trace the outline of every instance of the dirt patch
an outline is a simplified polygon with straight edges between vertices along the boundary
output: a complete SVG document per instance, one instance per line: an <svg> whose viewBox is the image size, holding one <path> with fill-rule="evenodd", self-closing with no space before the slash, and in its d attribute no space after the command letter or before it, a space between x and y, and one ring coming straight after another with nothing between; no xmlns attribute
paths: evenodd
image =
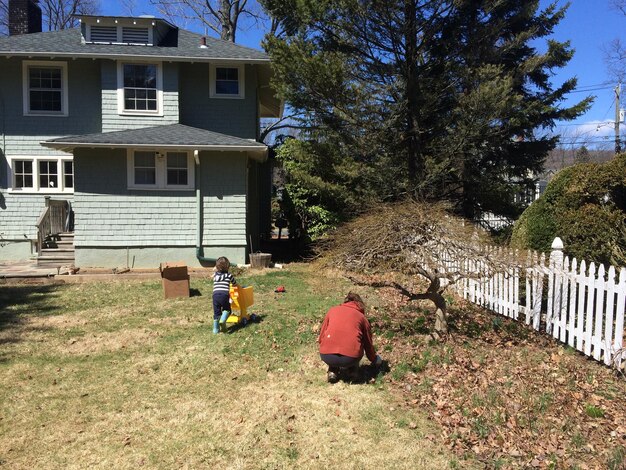
<svg viewBox="0 0 626 470"><path fill-rule="evenodd" d="M35 316L25 317L24 321L25 325L34 328L54 328L65 329L70 328L83 327L88 324L88 320L76 315L63 314L61 315Z"/></svg>
<svg viewBox="0 0 626 470"><path fill-rule="evenodd" d="M159 336L158 332L142 329L129 329L112 332L105 332L89 334L84 336L70 338L63 344L58 347L61 352L74 355L80 355L119 351L125 349L132 349L154 343Z"/></svg>

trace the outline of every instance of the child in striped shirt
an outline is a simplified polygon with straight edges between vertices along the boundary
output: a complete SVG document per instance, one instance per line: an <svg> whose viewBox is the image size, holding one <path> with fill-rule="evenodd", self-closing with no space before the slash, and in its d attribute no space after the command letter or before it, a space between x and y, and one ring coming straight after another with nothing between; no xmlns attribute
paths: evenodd
<svg viewBox="0 0 626 470"><path fill-rule="evenodd" d="M217 334L220 330L225 331L226 327L226 322L230 314L230 298L229 294L230 288L230 284L236 285L236 281L232 274L229 273L230 263L226 257L219 257L216 262L214 277L213 296L214 319L213 326L213 333Z"/></svg>

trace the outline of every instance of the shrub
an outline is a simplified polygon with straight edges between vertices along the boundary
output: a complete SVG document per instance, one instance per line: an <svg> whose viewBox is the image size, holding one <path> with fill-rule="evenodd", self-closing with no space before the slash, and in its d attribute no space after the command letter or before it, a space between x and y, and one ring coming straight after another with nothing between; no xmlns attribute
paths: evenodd
<svg viewBox="0 0 626 470"><path fill-rule="evenodd" d="M559 172L549 184L545 193L526 210L515 224L511 239L512 246L523 249L528 248L544 252L548 252L554 238L558 236L564 241L566 254L579 258L605 264L626 265L626 154L621 154L605 164L588 163L575 165Z"/></svg>

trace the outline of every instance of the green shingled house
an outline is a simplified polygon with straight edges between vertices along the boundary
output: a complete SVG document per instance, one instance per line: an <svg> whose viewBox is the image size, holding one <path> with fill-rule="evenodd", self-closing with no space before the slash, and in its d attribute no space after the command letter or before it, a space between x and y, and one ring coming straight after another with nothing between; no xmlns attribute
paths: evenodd
<svg viewBox="0 0 626 470"><path fill-rule="evenodd" d="M268 58L263 52L182 30L159 18L80 16L80 28L41 33L41 16L32 0L10 1L10 35L0 40L0 260L38 258L41 264L74 264L80 267L154 267L163 261L184 261L191 265L210 264L211 259L226 254L234 263L245 263L251 242L255 246L270 227L270 183L267 147L257 141L260 117L279 117L282 110L269 85L271 72Z"/></svg>

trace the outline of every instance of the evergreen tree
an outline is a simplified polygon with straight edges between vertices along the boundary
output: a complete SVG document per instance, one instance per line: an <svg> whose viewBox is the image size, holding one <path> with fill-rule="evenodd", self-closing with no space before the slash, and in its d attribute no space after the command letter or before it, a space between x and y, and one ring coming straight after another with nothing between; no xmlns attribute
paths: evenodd
<svg viewBox="0 0 626 470"><path fill-rule="evenodd" d="M576 84L574 78L555 88L550 81L551 71L564 66L573 55L569 44L548 40L546 52L539 53L533 45L550 34L565 12L553 5L539 12L538 1L496 0L297 0L265 0L264 7L281 23L284 36L267 38L265 45L273 60L278 93L292 106L305 114L308 125L337 147L337 153L371 168L379 175L376 190L380 199L396 198L408 193L430 199L449 199L467 217L486 210L509 214L515 212L512 195L540 171L546 154L556 145L556 138L544 136L555 120L574 119L590 105L589 98L568 109L559 105Z"/></svg>
<svg viewBox="0 0 626 470"><path fill-rule="evenodd" d="M586 146L583 146L577 150L574 157L574 162L577 164L586 163L590 163L591 161L591 157L589 152Z"/></svg>

